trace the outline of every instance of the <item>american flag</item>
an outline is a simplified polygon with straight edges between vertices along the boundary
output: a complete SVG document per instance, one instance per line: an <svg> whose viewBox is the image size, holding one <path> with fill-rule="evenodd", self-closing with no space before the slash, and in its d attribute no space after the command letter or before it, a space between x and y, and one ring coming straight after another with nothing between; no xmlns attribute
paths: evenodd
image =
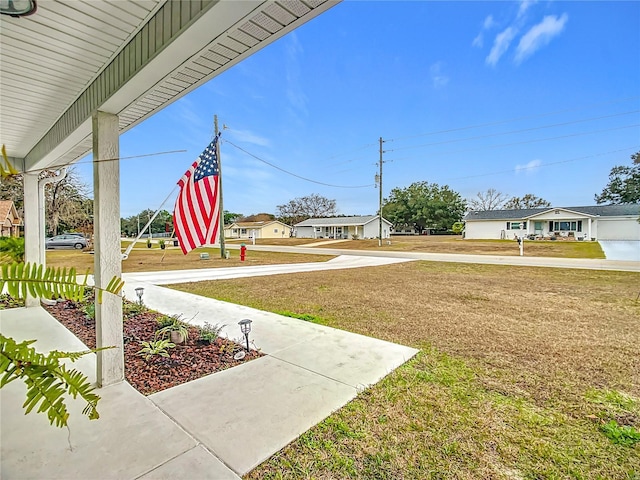
<svg viewBox="0 0 640 480"><path fill-rule="evenodd" d="M174 227L182 250L185 255L192 250L204 244L210 244L218 242L220 214L219 207L220 202L219 181L219 167L216 148L219 137L219 133L177 183L181 187L174 209Z"/></svg>

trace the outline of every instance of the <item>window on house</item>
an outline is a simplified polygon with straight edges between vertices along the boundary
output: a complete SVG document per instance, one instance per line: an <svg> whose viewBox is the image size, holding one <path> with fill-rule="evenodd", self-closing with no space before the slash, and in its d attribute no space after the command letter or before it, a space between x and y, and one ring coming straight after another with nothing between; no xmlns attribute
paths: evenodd
<svg viewBox="0 0 640 480"><path fill-rule="evenodd" d="M573 231L582 232L582 220L578 221L557 221L553 222L553 230L558 231Z"/></svg>
<svg viewBox="0 0 640 480"><path fill-rule="evenodd" d="M322 228L320 227L315 227L315 231L317 232L321 232L322 230Z"/></svg>
<svg viewBox="0 0 640 480"><path fill-rule="evenodd" d="M244 228L242 229L241 229L240 233L243 235L247 234L247 230L248 229Z"/></svg>

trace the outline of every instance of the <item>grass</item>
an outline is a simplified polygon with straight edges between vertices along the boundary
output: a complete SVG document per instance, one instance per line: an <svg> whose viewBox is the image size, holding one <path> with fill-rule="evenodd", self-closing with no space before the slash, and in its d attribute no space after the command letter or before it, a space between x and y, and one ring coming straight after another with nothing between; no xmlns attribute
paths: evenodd
<svg viewBox="0 0 640 480"><path fill-rule="evenodd" d="M429 236L393 236L390 245L386 243L380 248L377 240L370 239L350 240L329 245L328 247L333 248L363 250L406 251L440 253L495 255L519 256L519 248L517 242L513 240L477 240L463 239L459 236L433 235ZM598 242L563 241L539 241L525 241L524 248L525 256L555 257L568 258L606 258Z"/></svg>
<svg viewBox="0 0 640 480"><path fill-rule="evenodd" d="M185 256L179 248L169 248L162 250L156 245L148 250L145 243L143 248L134 248L131 252L128 259L122 262L123 272L159 271L207 268L233 267L291 263L324 262L333 258L325 255L303 254L294 254L258 251L252 251L249 246L245 261L240 261L238 250L230 250L231 259L221 259L219 248L198 248ZM46 255L47 266L56 267L74 267L80 274L88 271L93 272L95 255L74 250L61 250L47 250ZM209 260L200 260L200 253L209 253Z"/></svg>
<svg viewBox="0 0 640 480"><path fill-rule="evenodd" d="M635 299L640 288L640 274L634 273L412 262L381 267L290 275L179 285L175 288L272 311L419 348L421 353L250 473L246 478L378 478L382 479L443 478L591 478L628 479L640 477L640 444L634 440L640 427L640 344L638 340L640 305Z"/></svg>

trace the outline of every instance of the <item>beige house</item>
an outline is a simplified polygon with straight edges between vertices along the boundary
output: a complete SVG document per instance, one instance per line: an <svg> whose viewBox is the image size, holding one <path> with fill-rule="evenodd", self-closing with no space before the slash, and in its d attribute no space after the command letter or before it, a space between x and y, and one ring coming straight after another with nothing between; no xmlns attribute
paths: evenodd
<svg viewBox="0 0 640 480"><path fill-rule="evenodd" d="M0 200L0 237L18 237L20 232L20 227L24 224L18 214L13 201L7 200Z"/></svg>
<svg viewBox="0 0 640 480"><path fill-rule="evenodd" d="M234 239L287 238L291 236L292 227L279 221L261 221L257 222L235 222L229 225L225 226L224 230L225 234L225 238Z"/></svg>

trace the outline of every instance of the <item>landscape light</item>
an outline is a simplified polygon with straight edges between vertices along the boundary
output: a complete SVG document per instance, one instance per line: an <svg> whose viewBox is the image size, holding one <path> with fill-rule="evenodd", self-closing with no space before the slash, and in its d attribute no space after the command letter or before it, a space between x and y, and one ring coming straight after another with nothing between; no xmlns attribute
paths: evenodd
<svg viewBox="0 0 640 480"><path fill-rule="evenodd" d="M246 348L248 352L249 350L249 334L251 330L251 326L252 320L248 319L244 319L237 323L240 325L240 326L242 334L245 336L246 342Z"/></svg>
<svg viewBox="0 0 640 480"><path fill-rule="evenodd" d="M142 299L144 291L144 288L142 287L137 287L136 289L135 287L135 292L138 298L139 304L142 305L143 303Z"/></svg>

